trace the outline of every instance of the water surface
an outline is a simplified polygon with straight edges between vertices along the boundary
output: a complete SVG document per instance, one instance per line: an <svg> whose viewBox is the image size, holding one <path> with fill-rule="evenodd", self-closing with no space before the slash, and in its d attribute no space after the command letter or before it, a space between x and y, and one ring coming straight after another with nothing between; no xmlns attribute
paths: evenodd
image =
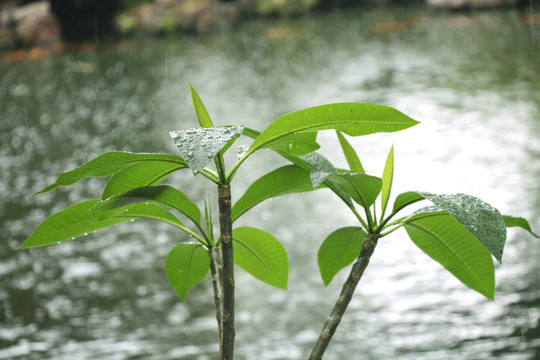
<svg viewBox="0 0 540 360"><path fill-rule="evenodd" d="M221 35L191 38L145 39L130 43L104 43L96 53L65 52L40 60L0 64L0 220L0 359L200 359L217 359L215 320L211 287L208 281L192 290L186 303L181 302L167 283L162 267L167 251L187 237L166 225L141 220L59 245L23 251L14 250L46 216L78 201L99 197L104 180L94 179L38 196L28 195L55 180L56 175L106 151L175 152L167 132L198 126L189 99L189 80L197 88L216 124L241 124L261 130L280 114L310 106L339 101L373 102L393 106L423 123L404 132L351 139L370 174L380 175L389 146L395 145L396 166L394 194L415 189L440 193L464 192L480 197L506 213L526 216L537 230L540 224L540 27L521 23L518 13L451 15L377 9L326 14L291 20L251 22ZM540 245L522 231L510 230L502 267L498 265L496 301L489 301L465 287L413 245L402 230L381 241L325 359L479 359L531 360L540 358ZM306 359L346 275L340 273L326 289L317 271L316 252L324 237L338 227L354 225L354 219L332 193L322 192L271 200L245 215L238 223L263 228L281 240L289 253L290 269L289 291L273 289L237 269L237 359ZM233 183L236 199L255 178L285 162L270 152L262 151L246 162ZM193 176L187 171L171 178L171 182L199 203L215 193L212 185L193 185ZM332 134L321 134L322 152L341 166L346 166Z"/></svg>

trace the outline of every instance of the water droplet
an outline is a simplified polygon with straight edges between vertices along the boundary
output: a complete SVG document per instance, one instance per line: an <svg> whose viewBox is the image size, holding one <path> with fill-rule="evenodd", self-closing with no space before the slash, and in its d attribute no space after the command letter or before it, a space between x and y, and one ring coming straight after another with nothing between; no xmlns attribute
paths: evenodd
<svg viewBox="0 0 540 360"><path fill-rule="evenodd" d="M240 158L243 156L244 156L248 149L248 145L239 145L237 149L237 157Z"/></svg>

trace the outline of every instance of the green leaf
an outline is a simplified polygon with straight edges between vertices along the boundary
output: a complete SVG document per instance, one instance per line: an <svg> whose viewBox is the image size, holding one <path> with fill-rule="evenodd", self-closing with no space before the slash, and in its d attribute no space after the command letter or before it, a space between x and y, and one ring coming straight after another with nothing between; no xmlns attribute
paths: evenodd
<svg viewBox="0 0 540 360"><path fill-rule="evenodd" d="M297 155L301 155L310 153L319 149L320 145L316 142L317 132L309 132L307 133L295 133L276 139L272 143L268 145L268 148L278 151L282 151Z"/></svg>
<svg viewBox="0 0 540 360"><path fill-rule="evenodd" d="M283 289L287 289L288 277L288 260L286 250L276 238L264 231L249 227L240 227L233 230L234 252L234 262L241 268L256 278L270 285Z"/></svg>
<svg viewBox="0 0 540 360"><path fill-rule="evenodd" d="M357 154L353 148L340 131L336 131L341 147L351 171L354 173L366 174L360 160Z"/></svg>
<svg viewBox="0 0 540 360"><path fill-rule="evenodd" d="M294 193L308 192L314 190L311 181L309 172L295 165L288 165L272 171L264 175L255 181L238 200L234 205L232 209L232 219L234 221L247 211L256 205L267 199Z"/></svg>
<svg viewBox="0 0 540 360"><path fill-rule="evenodd" d="M390 194L393 180L394 166L394 147L392 146L387 158L383 172L382 181L381 207L382 211L381 213L381 217L384 217Z"/></svg>
<svg viewBox="0 0 540 360"><path fill-rule="evenodd" d="M76 204L51 215L40 224L36 228L32 233L18 249L22 249L53 244L91 233L97 230L128 221L134 218L101 218L99 212L92 212L88 210L101 201L98 199L91 200Z"/></svg>
<svg viewBox="0 0 540 360"><path fill-rule="evenodd" d="M38 194L50 191L60 186L66 186L71 185L81 180L91 177L102 177L109 176L126 167L142 161L161 161L175 164L180 167L186 167L185 161L176 155L162 154L132 153L123 152L109 152L99 156L88 162L72 170L62 173L57 179L55 183L47 186L35 194Z"/></svg>
<svg viewBox="0 0 540 360"><path fill-rule="evenodd" d="M298 133L332 129L338 130L352 136L366 135L379 132L393 132L408 128L419 123L395 109L386 106L360 103L338 103L312 107L284 115L277 119L264 130L255 140L246 154L248 156L255 151L262 148L271 148L274 142L283 142L282 138ZM295 156L307 153L295 152Z"/></svg>
<svg viewBox="0 0 540 360"><path fill-rule="evenodd" d="M416 191L410 191L401 194L397 196L396 200L394 202L393 208L393 212L394 214L398 212L405 207L417 202L426 199Z"/></svg>
<svg viewBox="0 0 540 360"><path fill-rule="evenodd" d="M71 239L78 236L86 235L95 231L140 217L154 219L166 222L178 227L183 227L183 225L176 217L166 210L158 206L154 205L135 204L127 207L110 211L91 211L89 210L101 201L98 199L87 201L73 205L65 209L53 214L44 220L25 241L19 248L22 249L53 244Z"/></svg>
<svg viewBox="0 0 540 360"><path fill-rule="evenodd" d="M182 164L160 161L145 161L143 162L138 162L126 167L112 175L106 185L102 195L102 199L106 199L113 196L125 193L133 189L159 184L169 176L173 172L179 169L186 168L186 164Z"/></svg>
<svg viewBox="0 0 540 360"><path fill-rule="evenodd" d="M452 216L444 212L435 212L428 216L422 214L411 217L404 226L411 239L417 246L433 259L441 264L457 278L466 285L490 299L494 299L495 284L494 265L489 252L479 241Z"/></svg>
<svg viewBox="0 0 540 360"><path fill-rule="evenodd" d="M363 174L330 174L327 179L338 185L340 189L350 196L352 199L364 208L369 208L375 201L381 191L382 181L380 178Z"/></svg>
<svg viewBox="0 0 540 360"><path fill-rule="evenodd" d="M333 182L327 179L328 175L337 171L330 162L323 156L316 152L301 156L300 157L292 155L283 151L275 151L280 155L298 166L310 172L310 177L313 187L318 187L323 180L324 185L333 191L337 195L350 207L354 206L352 201L349 196L345 193Z"/></svg>
<svg viewBox="0 0 540 360"><path fill-rule="evenodd" d="M226 146L230 146L230 140L236 139L242 134L243 126L228 126L226 127L200 128L176 131L171 131L170 134L173 142L177 147L181 155L184 159L195 175L205 168L206 165L211 162L216 155Z"/></svg>
<svg viewBox="0 0 540 360"><path fill-rule="evenodd" d="M330 234L323 242L318 252L318 263L321 276L326 287L329 284L337 273L342 269L352 263L359 253L361 249L366 233L359 227L345 227L337 230Z"/></svg>
<svg viewBox="0 0 540 360"><path fill-rule="evenodd" d="M185 301L188 292L205 278L210 268L209 259L207 252L200 244L182 243L173 248L166 257L164 269L169 283L183 301Z"/></svg>
<svg viewBox="0 0 540 360"><path fill-rule="evenodd" d="M206 128L210 128L214 127L210 117L204 105L197 92L194 88L190 82L190 90L192 103L196 112L199 123L201 127Z"/></svg>
<svg viewBox="0 0 540 360"><path fill-rule="evenodd" d="M164 206L172 208L177 210L185 215L198 225L201 223L201 213L198 207L183 193L179 190L170 186L164 185L159 186L143 187L134 189L123 194L111 197L97 204L93 210L109 210L124 206L128 204L155 202Z"/></svg>
<svg viewBox="0 0 540 360"><path fill-rule="evenodd" d="M320 154L314 152L300 157L291 154L285 151L276 150L277 153L286 159L299 166L307 171L313 172L313 170L333 169L332 164ZM333 183L325 179L324 184L341 198L350 208L353 204L349 196L342 191ZM254 139L261 133L256 130L248 128L244 128L243 134ZM333 171L330 171L331 174Z"/></svg>
<svg viewBox="0 0 540 360"><path fill-rule="evenodd" d="M506 227L502 216L499 211L487 203L475 197L464 194L438 195L425 192L417 192L422 196L433 203L438 209L446 211L458 221L478 239L501 264L504 247L506 240Z"/></svg>
<svg viewBox="0 0 540 360"><path fill-rule="evenodd" d="M537 238L540 238L540 236L539 236L532 231L528 221L525 219L521 217L516 217L505 215L503 215L503 219L506 227L520 227L525 230L529 232L532 235Z"/></svg>

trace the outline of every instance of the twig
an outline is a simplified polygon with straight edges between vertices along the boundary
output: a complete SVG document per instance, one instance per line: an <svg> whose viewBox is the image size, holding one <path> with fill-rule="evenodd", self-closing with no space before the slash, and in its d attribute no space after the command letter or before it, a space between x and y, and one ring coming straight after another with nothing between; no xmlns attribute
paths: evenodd
<svg viewBox="0 0 540 360"><path fill-rule="evenodd" d="M309 360L321 360L324 353L341 320L354 293L355 289L365 270L373 253L377 243L378 235L371 234L367 234L359 254L353 265L350 273L342 288L341 292L330 315L327 319L324 325L320 335L310 354Z"/></svg>

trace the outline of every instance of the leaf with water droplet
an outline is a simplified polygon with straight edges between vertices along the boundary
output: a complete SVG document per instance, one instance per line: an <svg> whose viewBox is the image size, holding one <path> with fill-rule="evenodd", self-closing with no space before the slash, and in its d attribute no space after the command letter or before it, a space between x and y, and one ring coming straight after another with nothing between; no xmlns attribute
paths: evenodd
<svg viewBox="0 0 540 360"><path fill-rule="evenodd" d="M295 140L300 139L304 142L309 139L294 137L308 133L315 133L321 130L335 129L352 136L358 136L381 132L393 132L408 128L419 123L395 109L379 105L356 103L339 103L313 107L286 114L277 119L264 130L254 141L247 153L250 154L261 148L268 148L277 149L275 145L279 144L279 150L289 150L283 147L293 143L292 155L302 155L314 151L313 146L318 146L315 142L315 137L309 138L311 145L294 149Z"/></svg>
<svg viewBox="0 0 540 360"><path fill-rule="evenodd" d="M223 149L242 134L243 126L228 126L226 127L200 128L176 131L171 131L170 134L173 142L177 147L181 155L196 176L222 149Z"/></svg>
<svg viewBox="0 0 540 360"><path fill-rule="evenodd" d="M436 211L431 207L423 212L419 212L408 218L404 226L411 240L430 257L442 265L462 282L490 299L494 297L495 286L494 265L488 249L480 243L474 235L470 232L454 217L445 211Z"/></svg>
<svg viewBox="0 0 540 360"><path fill-rule="evenodd" d="M506 227L502 216L498 210L489 204L473 196L462 194L446 194L438 195L425 192L416 192L433 203L438 209L443 210L451 215L479 240L500 263L502 263L502 257L506 240Z"/></svg>
<svg viewBox="0 0 540 360"><path fill-rule="evenodd" d="M60 186L66 186L71 185L77 182L90 177L103 177L112 175L134 164L148 162L163 162L169 164L174 164L176 170L187 166L185 161L176 155L166 154L133 153L113 151L113 152L104 153L82 165L72 170L62 173L57 179L55 183L48 186L35 194L47 192L52 190Z"/></svg>

